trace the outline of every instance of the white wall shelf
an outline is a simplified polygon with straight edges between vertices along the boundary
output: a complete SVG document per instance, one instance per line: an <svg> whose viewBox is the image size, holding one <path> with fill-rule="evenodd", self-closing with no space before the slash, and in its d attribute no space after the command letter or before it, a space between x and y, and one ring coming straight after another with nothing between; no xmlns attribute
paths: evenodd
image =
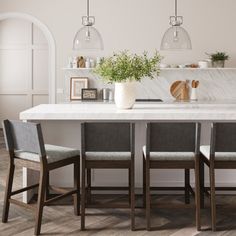
<svg viewBox="0 0 236 236"><path fill-rule="evenodd" d="M75 71L90 71L95 68L71 68L65 67L63 68L62 69L62 70L66 70Z"/></svg>
<svg viewBox="0 0 236 236"><path fill-rule="evenodd" d="M209 70L236 70L236 68L214 68L208 67L210 68L161 68L161 70L166 71L171 70L175 71L180 70L180 71L185 70L192 70L192 71L196 70L200 71L200 70L204 71Z"/></svg>
<svg viewBox="0 0 236 236"><path fill-rule="evenodd" d="M203 70L201 71L214 70L236 70L236 68L162 68L159 70L164 71L179 71L177 70L181 71L188 70L194 71L195 70L199 71ZM91 71L95 68L69 68L65 67L61 69L64 69L62 70L77 71Z"/></svg>

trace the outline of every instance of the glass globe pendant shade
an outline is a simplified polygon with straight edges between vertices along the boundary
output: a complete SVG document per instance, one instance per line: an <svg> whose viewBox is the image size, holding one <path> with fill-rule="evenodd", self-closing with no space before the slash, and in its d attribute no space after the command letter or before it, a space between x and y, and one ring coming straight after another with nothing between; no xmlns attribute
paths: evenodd
<svg viewBox="0 0 236 236"><path fill-rule="evenodd" d="M161 50L188 50L192 49L191 41L190 37L188 33L183 27L179 26L171 26L165 33L162 39L161 46Z"/></svg>
<svg viewBox="0 0 236 236"><path fill-rule="evenodd" d="M73 49L75 50L92 49L103 50L103 42L102 38L100 34L96 28L92 26L83 26L76 34L73 43Z"/></svg>

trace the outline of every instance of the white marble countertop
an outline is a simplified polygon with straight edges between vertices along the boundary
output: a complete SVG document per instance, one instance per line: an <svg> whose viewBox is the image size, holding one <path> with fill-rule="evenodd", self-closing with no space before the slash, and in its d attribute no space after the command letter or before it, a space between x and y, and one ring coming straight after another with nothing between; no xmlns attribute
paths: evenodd
<svg viewBox="0 0 236 236"><path fill-rule="evenodd" d="M222 100L220 101L209 101L187 102L177 102L171 101L147 103L136 103L132 109L126 110L121 110L117 109L114 103L84 102L69 104L43 104L29 109L20 113L20 120L79 120L83 121L94 120L124 120L137 121L145 120L149 121L154 120L188 120L211 121L236 121L236 100Z"/></svg>

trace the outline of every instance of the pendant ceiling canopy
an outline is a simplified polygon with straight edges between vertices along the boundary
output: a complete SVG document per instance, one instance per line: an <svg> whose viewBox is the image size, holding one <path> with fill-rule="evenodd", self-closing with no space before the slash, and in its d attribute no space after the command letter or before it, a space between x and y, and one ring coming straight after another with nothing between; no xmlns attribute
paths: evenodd
<svg viewBox="0 0 236 236"><path fill-rule="evenodd" d="M89 0L87 0L87 15L82 17L82 23L83 27L79 29L75 36L73 43L73 49L76 50L86 50L88 49L103 50L103 41L101 36L99 32L94 26L95 22L95 18L94 16L90 16L89 7L90 7Z"/></svg>
<svg viewBox="0 0 236 236"><path fill-rule="evenodd" d="M183 16L178 16L177 11L177 0L175 0L175 14L174 16L170 16L170 23L171 27L167 29L167 30L164 35L161 42L161 50L188 50L192 49L191 40L189 35L187 31L181 26L183 23Z"/></svg>

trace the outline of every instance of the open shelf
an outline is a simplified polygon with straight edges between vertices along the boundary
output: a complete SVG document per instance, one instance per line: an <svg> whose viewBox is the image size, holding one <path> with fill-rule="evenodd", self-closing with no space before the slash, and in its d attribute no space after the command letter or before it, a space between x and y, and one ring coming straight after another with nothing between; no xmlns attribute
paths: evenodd
<svg viewBox="0 0 236 236"><path fill-rule="evenodd" d="M72 70L77 71L90 71L95 68L69 68L65 67L61 69L64 70L71 70L74 71Z"/></svg>
<svg viewBox="0 0 236 236"><path fill-rule="evenodd" d="M161 70L165 71L172 70L176 71L177 70L204 70L202 71L211 70L236 70L236 68L214 68L210 67L208 68L161 68Z"/></svg>
<svg viewBox="0 0 236 236"><path fill-rule="evenodd" d="M200 70L204 71L211 70L236 70L236 68L160 68L161 71L179 71L177 70L181 71L188 70L194 71L195 70L201 71ZM78 71L90 71L94 69L95 68L67 68L65 67L61 69L65 70Z"/></svg>

